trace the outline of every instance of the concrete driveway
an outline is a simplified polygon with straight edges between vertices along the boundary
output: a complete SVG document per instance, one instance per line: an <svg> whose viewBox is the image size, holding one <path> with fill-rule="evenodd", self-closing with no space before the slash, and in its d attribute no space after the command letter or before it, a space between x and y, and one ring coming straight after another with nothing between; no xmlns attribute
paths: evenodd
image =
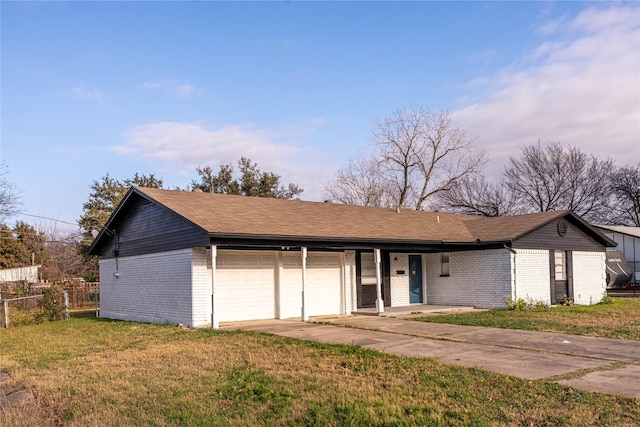
<svg viewBox="0 0 640 427"><path fill-rule="evenodd" d="M327 319L322 319L322 323L307 323L296 320L276 320L249 322L222 325L226 329L245 329L305 340L311 340L325 343L348 344L401 356L435 358L444 363L469 367L477 367L504 374L531 379L546 379L589 391L640 398L640 342L562 334L420 322L399 318L368 316L351 316Z"/></svg>

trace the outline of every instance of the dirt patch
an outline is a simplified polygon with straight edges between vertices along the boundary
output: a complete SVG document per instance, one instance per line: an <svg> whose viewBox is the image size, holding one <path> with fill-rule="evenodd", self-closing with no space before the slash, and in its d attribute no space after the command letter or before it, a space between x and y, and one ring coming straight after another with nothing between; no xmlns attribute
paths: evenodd
<svg viewBox="0 0 640 427"><path fill-rule="evenodd" d="M0 372L0 413L17 405L33 401L33 395L27 388L15 383L7 373Z"/></svg>

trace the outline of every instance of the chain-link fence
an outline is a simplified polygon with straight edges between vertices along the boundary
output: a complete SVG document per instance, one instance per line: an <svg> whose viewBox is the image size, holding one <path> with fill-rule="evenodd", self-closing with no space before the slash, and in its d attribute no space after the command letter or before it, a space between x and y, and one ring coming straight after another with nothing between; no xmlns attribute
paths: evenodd
<svg viewBox="0 0 640 427"><path fill-rule="evenodd" d="M50 284L44 284L21 282L6 282L0 283L0 327L5 327L59 320L69 317L69 310L80 310L95 309L97 317L99 310L99 282L86 282L79 280L66 280Z"/></svg>
<svg viewBox="0 0 640 427"><path fill-rule="evenodd" d="M47 288L42 294L16 298L3 299L0 310L0 327L7 328L11 326L27 325L37 323L67 319L69 315L68 295L66 291L62 291L51 288Z"/></svg>

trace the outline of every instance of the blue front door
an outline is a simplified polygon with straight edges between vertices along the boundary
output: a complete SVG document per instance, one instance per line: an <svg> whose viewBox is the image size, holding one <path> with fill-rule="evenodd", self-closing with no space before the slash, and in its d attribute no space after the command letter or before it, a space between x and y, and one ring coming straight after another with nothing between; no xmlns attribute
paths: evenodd
<svg viewBox="0 0 640 427"><path fill-rule="evenodd" d="M409 283L410 299L410 303L423 303L423 283L422 274L421 255L409 255Z"/></svg>

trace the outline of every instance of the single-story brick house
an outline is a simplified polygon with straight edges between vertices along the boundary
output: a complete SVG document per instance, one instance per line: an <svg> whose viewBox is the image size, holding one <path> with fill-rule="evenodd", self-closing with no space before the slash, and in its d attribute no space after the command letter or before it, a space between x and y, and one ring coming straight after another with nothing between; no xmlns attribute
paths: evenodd
<svg viewBox="0 0 640 427"><path fill-rule="evenodd" d="M599 303L605 291L605 248L616 244L569 210L505 217L489 218L433 212L353 206L330 203L260 198L132 187L95 240L89 252L100 257L101 317L159 323L181 323L191 327L218 326L220 322L298 317L308 321L309 316L350 314L364 307L375 307L379 313L387 307L427 304L473 306L480 308L504 308L508 297L543 301L552 305L570 298L579 304Z"/></svg>

